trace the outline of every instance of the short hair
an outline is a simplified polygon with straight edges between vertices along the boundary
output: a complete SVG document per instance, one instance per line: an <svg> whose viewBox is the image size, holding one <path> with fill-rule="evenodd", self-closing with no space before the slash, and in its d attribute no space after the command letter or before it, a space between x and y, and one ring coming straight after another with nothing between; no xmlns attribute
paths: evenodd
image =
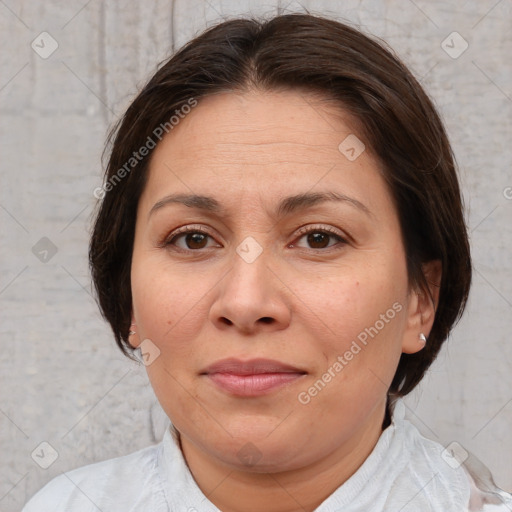
<svg viewBox="0 0 512 512"><path fill-rule="evenodd" d="M131 348L128 342L132 303L130 273L138 201L146 183L152 150L131 169L126 164L140 148L155 138L155 128L168 125L171 117L193 99L200 103L202 98L221 92L241 92L257 88L264 91L295 90L309 91L334 102L357 120L365 144L378 159L398 213L407 261L407 272L410 285L428 294L429 289L421 265L432 260L441 260L442 275L434 322L426 346L415 354L402 354L388 396L405 396L420 382L465 308L471 282L472 268L461 193L456 173L455 160L442 122L431 100L404 64L383 44L344 23L311 14L288 14L267 19L239 18L225 21L203 32L165 61L136 97L109 135L106 148L110 156L105 172L105 189L95 217L89 250L89 261L97 299L103 316L110 323L116 342L125 355L131 357ZM113 182L124 167L123 179Z"/></svg>

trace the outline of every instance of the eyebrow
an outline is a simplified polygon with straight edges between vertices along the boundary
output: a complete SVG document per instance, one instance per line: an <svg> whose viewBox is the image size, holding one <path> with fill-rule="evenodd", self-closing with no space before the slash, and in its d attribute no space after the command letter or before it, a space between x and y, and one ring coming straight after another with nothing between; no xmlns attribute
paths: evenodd
<svg viewBox="0 0 512 512"><path fill-rule="evenodd" d="M306 209L324 202L342 202L358 209L368 215L373 217L372 212L362 203L356 199L336 192L326 192L304 193L291 196L285 198L280 201L276 210L277 216L282 217L295 213L300 210ZM161 199L153 205L148 215L149 218L153 213L167 205L172 204L182 204L188 207L207 211L219 214L226 214L225 210L217 200L212 197L192 194L171 194Z"/></svg>

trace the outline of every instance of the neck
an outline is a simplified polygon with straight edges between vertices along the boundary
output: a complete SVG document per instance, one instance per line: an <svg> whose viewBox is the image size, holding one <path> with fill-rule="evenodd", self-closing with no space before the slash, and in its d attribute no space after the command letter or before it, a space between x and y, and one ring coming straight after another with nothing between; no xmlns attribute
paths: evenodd
<svg viewBox="0 0 512 512"><path fill-rule="evenodd" d="M185 459L194 478L200 489L213 504L224 512L259 512L263 509L267 512L309 512L314 510L357 471L374 448L387 422L385 418L385 403L374 411L364 426L348 441L334 450L327 456L305 467L288 471L261 473L246 471L227 465L203 451L185 437L180 436L180 443Z"/></svg>

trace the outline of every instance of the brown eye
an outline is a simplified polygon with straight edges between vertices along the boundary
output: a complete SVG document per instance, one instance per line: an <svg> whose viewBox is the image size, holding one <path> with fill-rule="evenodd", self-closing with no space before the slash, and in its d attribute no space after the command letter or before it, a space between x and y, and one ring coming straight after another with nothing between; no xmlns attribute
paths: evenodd
<svg viewBox="0 0 512 512"><path fill-rule="evenodd" d="M330 228L321 228L312 226L302 229L299 233L300 236L296 242L300 242L304 238L306 241L306 248L316 250L327 249L336 245L343 245L347 243L346 239L342 237L340 233L334 231ZM296 243L295 245L303 247L303 243Z"/></svg>
<svg viewBox="0 0 512 512"><path fill-rule="evenodd" d="M188 249L201 249L205 247L207 240L208 236L202 233L188 233L184 235L185 243Z"/></svg>
<svg viewBox="0 0 512 512"><path fill-rule="evenodd" d="M214 242L214 239L207 233L202 231L202 229L184 228L171 234L162 245L170 248L175 247L181 250L191 250L191 251L204 249L215 246L211 244L208 245L209 241Z"/></svg>
<svg viewBox="0 0 512 512"><path fill-rule="evenodd" d="M312 248L319 249L328 247L329 243L329 239L333 236L328 234L320 232L312 232L307 235L307 239L308 243Z"/></svg>

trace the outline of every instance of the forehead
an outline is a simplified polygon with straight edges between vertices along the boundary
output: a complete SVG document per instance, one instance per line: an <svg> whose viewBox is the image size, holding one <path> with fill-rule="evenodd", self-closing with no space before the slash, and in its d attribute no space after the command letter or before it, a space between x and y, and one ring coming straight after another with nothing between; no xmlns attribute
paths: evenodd
<svg viewBox="0 0 512 512"><path fill-rule="evenodd" d="M269 91L230 92L213 95L201 99L198 105L169 135L169 144L173 146L176 158L187 158L188 149L179 145L185 139L204 152L212 152L216 155L224 149L229 149L229 156L232 160L237 153L236 145L240 144L239 160L257 165L259 161L251 162L252 158L264 159L262 163L272 162L279 152L290 152L299 161L306 154L308 164L312 150L333 156L338 156L338 146L341 139L355 131L351 125L356 123L346 112L340 115L341 109L333 102L299 91L288 90L279 92ZM275 151L271 151L276 144Z"/></svg>
<svg viewBox="0 0 512 512"><path fill-rule="evenodd" d="M341 193L353 196L375 196L368 199L373 202L378 195L389 195L380 173L378 161L372 156L367 145L357 158L347 158L343 141L348 140L357 153L361 151L363 142L353 129L357 123L337 106L312 95L298 91L264 92L260 90L241 93L223 93L203 98L193 110L183 118L159 144L152 155L148 181L140 202L148 209L164 194L174 192L205 195L219 194L235 206L243 198L257 197L272 200L287 195L312 191L337 189Z"/></svg>

